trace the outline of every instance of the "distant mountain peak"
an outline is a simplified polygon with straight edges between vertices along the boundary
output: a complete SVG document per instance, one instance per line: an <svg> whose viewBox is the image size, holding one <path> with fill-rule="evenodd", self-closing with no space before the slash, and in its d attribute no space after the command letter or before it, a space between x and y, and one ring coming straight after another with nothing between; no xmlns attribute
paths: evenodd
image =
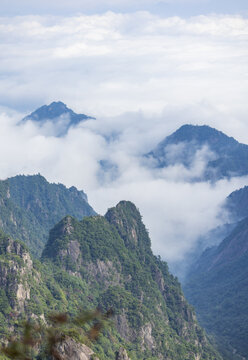
<svg viewBox="0 0 248 360"><path fill-rule="evenodd" d="M182 126L169 136L164 139L160 144L163 144L166 140L166 143L172 143L196 141L200 143L216 143L219 141L227 143L238 144L238 142L232 137L227 136L227 135L220 131L207 125L198 125L186 124Z"/></svg>
<svg viewBox="0 0 248 360"><path fill-rule="evenodd" d="M191 181L216 181L222 178L236 176L248 175L248 146L240 143L232 137L227 136L226 134L207 125L195 125L185 124L170 135L166 137L151 151L144 156L152 160L151 165L156 168L164 168L177 165L182 165L189 170L194 169L194 165L201 162L205 166L200 168L202 173L196 174L193 171ZM198 159L199 154L201 155Z"/></svg>
<svg viewBox="0 0 248 360"><path fill-rule="evenodd" d="M70 113L72 110L67 107L63 102L59 101L57 102L53 102L49 105L44 105L38 109L30 115L40 113L40 115L47 115L47 118L54 118L59 116L65 113Z"/></svg>
<svg viewBox="0 0 248 360"><path fill-rule="evenodd" d="M74 111L67 107L67 105L60 101L55 101L48 105L44 105L22 119L21 123L24 123L28 121L32 121L40 125L44 125L45 123L49 122L60 127L59 136L66 134L68 130L71 126L77 126L80 122L96 118L83 114L78 114L74 112Z"/></svg>

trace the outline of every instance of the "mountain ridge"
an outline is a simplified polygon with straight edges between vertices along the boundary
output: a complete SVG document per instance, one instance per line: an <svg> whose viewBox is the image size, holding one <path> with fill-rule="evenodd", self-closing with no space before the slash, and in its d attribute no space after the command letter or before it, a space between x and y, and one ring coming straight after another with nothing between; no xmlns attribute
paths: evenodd
<svg viewBox="0 0 248 360"><path fill-rule="evenodd" d="M4 180L0 181L0 225L3 230L10 235L23 241L29 246L33 254L40 255L47 240L50 228L56 224L63 216L70 214L80 219L84 216L95 215L95 212L88 203L86 194L82 191L78 191L75 187L67 188L61 184L52 184L39 174L27 176L20 175Z"/></svg>

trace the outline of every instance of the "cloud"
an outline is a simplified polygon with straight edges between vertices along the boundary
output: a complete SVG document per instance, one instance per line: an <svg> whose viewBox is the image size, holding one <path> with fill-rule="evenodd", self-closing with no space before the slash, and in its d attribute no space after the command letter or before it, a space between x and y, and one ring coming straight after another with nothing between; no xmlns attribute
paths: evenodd
<svg viewBox="0 0 248 360"><path fill-rule="evenodd" d="M108 116L120 114L128 111L159 112L167 106L183 106L201 104L207 104L223 113L237 115L240 110L247 111L247 103L246 99L248 74L246 65L248 48L247 44L248 20L240 16L199 16L187 19L179 17L160 17L147 12L127 14L109 12L101 15L82 15L71 17L37 16L26 16L1 19L0 35L1 39L1 63L0 92L2 104L25 111L54 100L61 100L73 107L76 111L98 116Z"/></svg>
<svg viewBox="0 0 248 360"><path fill-rule="evenodd" d="M165 170L156 170L147 168L142 161L140 155L146 152L161 135L166 118L158 116L153 116L153 124L149 117L145 117L140 113L131 113L113 118L104 118L83 122L79 126L69 130L66 136L58 138L53 136L51 130L46 123L42 129L36 124L29 122L18 126L18 117L15 113L10 115L5 113L0 116L0 151L2 155L0 161L0 171L2 179L19 173L30 174L41 172L49 181L64 183L68 186L75 185L80 189L84 189L88 195L90 203L98 213L104 214L108 208L113 206L123 199L133 201L140 210L144 221L150 233L154 252L161 255L172 267L186 259L188 255L196 245L199 237L211 229L222 224L226 221L226 214L220 214L221 205L229 193L247 183L248 178L235 178L230 181L222 180L213 185L206 183L191 183L192 176L201 174L209 157L209 151L205 146L197 152L190 166L190 170L180 165L171 166ZM181 120L180 111L174 115L179 124ZM101 160L108 161L107 166L103 170ZM151 142L151 135L155 137ZM155 123L156 129L152 130Z"/></svg>

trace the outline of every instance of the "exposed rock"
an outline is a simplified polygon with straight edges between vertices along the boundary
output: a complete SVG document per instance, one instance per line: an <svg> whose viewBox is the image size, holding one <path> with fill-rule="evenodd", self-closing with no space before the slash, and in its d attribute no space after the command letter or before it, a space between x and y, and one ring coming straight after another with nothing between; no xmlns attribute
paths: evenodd
<svg viewBox="0 0 248 360"><path fill-rule="evenodd" d="M9 258L6 262L6 260L0 262L0 284L1 288L3 288L7 295L10 294L14 294L14 296L9 296L9 300L10 304L16 311L20 312L24 310L25 302L30 299L30 287L27 281L27 278L31 271L33 267L33 263L31 258L29 254L25 248L22 244L9 238L7 238L5 246L5 251Z"/></svg>
<svg viewBox="0 0 248 360"><path fill-rule="evenodd" d="M66 257L68 255L74 263L77 263L79 259L80 254L81 256L80 246L77 240L74 240L70 241L66 249L65 250L61 250L60 253L62 257ZM66 230L70 235L71 230L71 226L68 226L67 230Z"/></svg>
<svg viewBox="0 0 248 360"><path fill-rule="evenodd" d="M94 354L93 350L91 349L87 346L83 344L81 344L72 339L73 338L66 337L65 339L58 344L57 344L55 349L59 354L63 360L99 360Z"/></svg>
<svg viewBox="0 0 248 360"><path fill-rule="evenodd" d="M130 360L130 358L128 356L127 352L124 348L120 348L116 355L116 360Z"/></svg>
<svg viewBox="0 0 248 360"><path fill-rule="evenodd" d="M70 235L73 231L74 229L72 225L72 218L69 216L67 216L64 220L65 223L63 228L62 229L62 233L65 235Z"/></svg>
<svg viewBox="0 0 248 360"><path fill-rule="evenodd" d="M123 313L116 316L115 319L115 323L117 330L121 336L122 337L127 341L131 341L135 339L136 338L136 334L134 330L131 328L130 328L128 320L126 315L124 311L123 312Z"/></svg>
<svg viewBox="0 0 248 360"><path fill-rule="evenodd" d="M146 347L147 348L150 350L151 350L156 346L155 341L152 335L152 325L153 324L149 323L147 324L141 328L140 332L140 336L142 340L141 341L141 345L144 351Z"/></svg>
<svg viewBox="0 0 248 360"><path fill-rule="evenodd" d="M111 260L103 261L102 261L98 259L95 263L91 262L87 264L87 269L91 279L93 279L102 283L107 287L111 285L116 285L120 283L120 273L116 271L116 269L114 265Z"/></svg>
<svg viewBox="0 0 248 360"><path fill-rule="evenodd" d="M155 275L155 279L158 285L161 292L164 293L165 287L165 282L162 274L160 270L158 268Z"/></svg>
<svg viewBox="0 0 248 360"><path fill-rule="evenodd" d="M24 308L25 300L29 300L30 298L30 288L26 286L23 286L25 285L21 283L17 285L17 287L16 296L19 308L23 309Z"/></svg>

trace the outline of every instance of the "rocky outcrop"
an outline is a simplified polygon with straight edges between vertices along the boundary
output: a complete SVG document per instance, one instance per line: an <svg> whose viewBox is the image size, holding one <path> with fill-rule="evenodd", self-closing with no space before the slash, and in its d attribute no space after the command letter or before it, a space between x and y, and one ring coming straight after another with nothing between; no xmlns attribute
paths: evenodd
<svg viewBox="0 0 248 360"><path fill-rule="evenodd" d="M120 348L116 355L116 360L130 360L130 358L128 356L127 352L124 348Z"/></svg>
<svg viewBox="0 0 248 360"><path fill-rule="evenodd" d="M89 277L89 281L94 280L102 283L107 287L111 285L116 285L120 283L121 279L120 273L117 270L112 261L108 260L106 261L102 261L98 259L96 260L98 261L86 264L87 272Z"/></svg>
<svg viewBox="0 0 248 360"><path fill-rule="evenodd" d="M137 336L136 332L130 327L127 316L124 310L122 313L116 316L115 319L115 325L119 334L128 342L131 341L133 341Z"/></svg>
<svg viewBox="0 0 248 360"><path fill-rule="evenodd" d="M69 256L73 262L73 263L78 264L80 261L81 254L80 250L80 246L77 240L71 240L68 244L67 249L61 250L60 252L61 258L65 258L65 257Z"/></svg>
<svg viewBox="0 0 248 360"><path fill-rule="evenodd" d="M67 337L66 338L56 345L55 350L54 348L55 353L59 355L57 358L59 357L63 360L99 360L94 354L93 350L91 349L87 346L83 344L77 342L71 338ZM53 357L54 360L57 357Z"/></svg>
<svg viewBox="0 0 248 360"><path fill-rule="evenodd" d="M0 285L7 295L9 300L9 302L13 309L18 312L22 312L24 310L25 302L30 299L30 287L27 280L28 276L31 272L33 267L33 263L31 258L28 252L22 244L9 238L5 236L1 236L1 252L2 258L0 258Z"/></svg>
<svg viewBox="0 0 248 360"><path fill-rule="evenodd" d="M144 224L142 223L141 216L134 204L128 201L122 201L114 208L110 208L106 214L105 217L111 224L115 226L120 235L123 239L127 248L139 250L145 247L148 252L150 248L150 241L149 236L146 236L146 230ZM129 214L132 213L132 216Z"/></svg>
<svg viewBox="0 0 248 360"><path fill-rule="evenodd" d="M156 343L154 337L152 336L152 332L153 328L151 323L148 323L141 328L140 332L141 342L141 346L144 351L146 347L150 350L154 349L156 347Z"/></svg>

